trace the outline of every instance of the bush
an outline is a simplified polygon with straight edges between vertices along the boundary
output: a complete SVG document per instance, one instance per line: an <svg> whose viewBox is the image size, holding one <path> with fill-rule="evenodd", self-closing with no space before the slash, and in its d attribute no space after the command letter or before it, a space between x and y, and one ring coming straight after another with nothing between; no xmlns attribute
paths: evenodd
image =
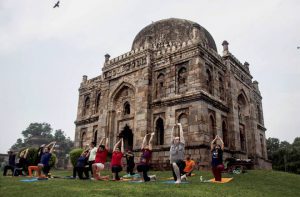
<svg viewBox="0 0 300 197"><path fill-rule="evenodd" d="M76 165L78 157L79 158L83 151L83 149L79 148L71 150L70 155L70 159L73 166L74 168Z"/></svg>

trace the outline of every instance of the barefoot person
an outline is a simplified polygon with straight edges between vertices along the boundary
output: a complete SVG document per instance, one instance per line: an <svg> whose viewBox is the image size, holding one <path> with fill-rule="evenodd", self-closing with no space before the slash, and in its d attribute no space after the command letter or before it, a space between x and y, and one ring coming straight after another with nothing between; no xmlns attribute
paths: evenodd
<svg viewBox="0 0 300 197"><path fill-rule="evenodd" d="M170 162L172 169L174 180L176 184L182 183L181 182L181 174L183 174L183 171L185 167L185 162L183 161L184 157L185 143L183 133L182 125L179 123L176 124L179 126L180 132L180 134L179 138L178 136L174 138L174 128L176 125L172 128L171 138L170 157Z"/></svg>
<svg viewBox="0 0 300 197"><path fill-rule="evenodd" d="M126 170L127 174L126 177L130 177L134 175L135 173L133 171L135 166L134 159L134 155L131 150L127 150L127 151L124 156L125 156L127 165L127 169Z"/></svg>
<svg viewBox="0 0 300 197"><path fill-rule="evenodd" d="M222 179L221 174L222 170L224 170L223 160L223 156L224 144L221 138L220 138L217 134L215 138L211 143L212 161L211 166L212 164L212 171L215 178L215 181L221 181ZM217 144L215 145L214 143L218 140L219 140L221 144L222 145Z"/></svg>
<svg viewBox="0 0 300 197"><path fill-rule="evenodd" d="M43 178L47 177L50 170L50 167L49 162L51 158L56 142L54 142L56 141L52 142L47 146L44 149L44 151L41 157L41 161L38 165L38 176L41 178ZM42 171L43 171L45 176L42 176ZM50 150L49 147L51 146L52 146Z"/></svg>
<svg viewBox="0 0 300 197"><path fill-rule="evenodd" d="M100 142L96 153L95 162L93 165L92 163L93 175L94 180L107 179L109 178L107 177L101 177L100 175L100 171L104 170L105 165L107 157L108 151L108 138L102 138L102 140ZM104 142L105 139L105 145L101 144Z"/></svg>
<svg viewBox="0 0 300 197"><path fill-rule="evenodd" d="M113 175L113 180L116 181L120 180L119 174L118 173L122 171L122 166L121 161L123 156L124 150L124 145L123 138L116 143L113 149L111 164L111 168ZM121 151L119 147L119 146L121 143Z"/></svg>
<svg viewBox="0 0 300 197"><path fill-rule="evenodd" d="M152 177L152 179L156 179L156 177L155 175L151 176L148 176L147 173L149 170L149 162L151 158L152 154L152 142L154 134L155 133L150 133L152 134L146 134L143 140L141 148L142 154L141 159L140 157L140 162L137 167L137 169L140 174L142 178L142 181L145 182L150 181ZM151 136L149 140L148 144L148 146L146 142L147 138L148 135L152 135Z"/></svg>

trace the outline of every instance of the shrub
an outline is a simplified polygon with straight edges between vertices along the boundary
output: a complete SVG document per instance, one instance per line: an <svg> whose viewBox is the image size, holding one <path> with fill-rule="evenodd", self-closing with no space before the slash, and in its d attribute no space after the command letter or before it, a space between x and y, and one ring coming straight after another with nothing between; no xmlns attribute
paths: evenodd
<svg viewBox="0 0 300 197"><path fill-rule="evenodd" d="M70 159L73 166L74 167L76 166L77 160L80 156L83 151L83 149L79 148L71 150L70 155Z"/></svg>

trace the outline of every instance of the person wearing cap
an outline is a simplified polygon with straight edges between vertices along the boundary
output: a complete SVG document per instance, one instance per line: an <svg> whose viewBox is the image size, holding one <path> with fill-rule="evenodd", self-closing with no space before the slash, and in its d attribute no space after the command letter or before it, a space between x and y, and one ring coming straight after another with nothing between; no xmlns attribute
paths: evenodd
<svg viewBox="0 0 300 197"><path fill-rule="evenodd" d="M4 167L3 176L6 176L7 175L7 171L10 170L11 170L13 174L15 167L16 163L15 165L15 160L16 156L12 150L8 150L8 157L9 155L8 165L7 165Z"/></svg>
<svg viewBox="0 0 300 197"><path fill-rule="evenodd" d="M174 139L174 128L176 125L172 128L171 138L170 155L170 162L174 179L174 180L176 184L180 184L181 182L181 174L185 173L183 171L186 165L184 161L185 142L183 134L183 131L181 123L177 123L177 124L179 127L180 133L179 131L180 136L176 136Z"/></svg>

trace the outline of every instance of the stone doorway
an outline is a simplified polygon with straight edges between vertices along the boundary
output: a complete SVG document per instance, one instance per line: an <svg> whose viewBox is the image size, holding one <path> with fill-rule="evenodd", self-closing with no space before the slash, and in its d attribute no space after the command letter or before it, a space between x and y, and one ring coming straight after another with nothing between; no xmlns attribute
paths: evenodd
<svg viewBox="0 0 300 197"><path fill-rule="evenodd" d="M133 146L133 135L132 131L128 125L126 123L126 125L120 133L119 136L121 138L123 138L124 142L124 148L125 150L129 149L127 150L132 150Z"/></svg>

